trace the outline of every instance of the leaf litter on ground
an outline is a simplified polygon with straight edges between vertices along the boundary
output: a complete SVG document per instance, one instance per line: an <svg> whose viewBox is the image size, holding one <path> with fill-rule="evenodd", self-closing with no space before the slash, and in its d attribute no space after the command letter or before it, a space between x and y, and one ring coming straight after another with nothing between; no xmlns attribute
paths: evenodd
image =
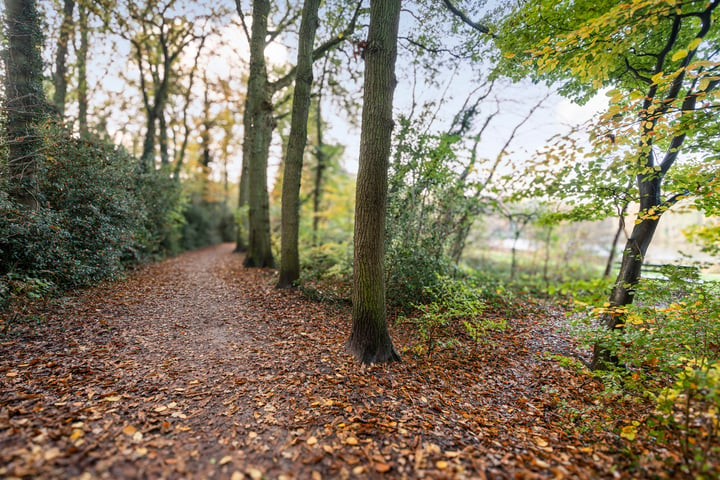
<svg viewBox="0 0 720 480"><path fill-rule="evenodd" d="M534 307L518 318L507 318L508 329L492 333L490 341L436 352L429 358L411 354L415 339L409 325L395 324L390 328L397 347L406 353L401 363L361 366L344 349L351 319L347 305L313 302L296 291L275 290L275 271L242 268L242 258L227 244L188 253L135 271L122 281L103 284L34 311L35 317L13 324L0 339L0 478L193 478L242 479L417 478L488 479L670 477L678 458L658 445L631 443L620 435L622 427L649 414L648 406L598 401L601 384L586 371L566 369L548 355L572 352L574 347L558 328L561 312Z"/></svg>

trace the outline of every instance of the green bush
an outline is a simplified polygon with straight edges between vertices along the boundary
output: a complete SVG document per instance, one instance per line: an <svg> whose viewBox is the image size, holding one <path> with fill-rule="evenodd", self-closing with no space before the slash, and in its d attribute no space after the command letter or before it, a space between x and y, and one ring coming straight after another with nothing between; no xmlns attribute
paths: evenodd
<svg viewBox="0 0 720 480"><path fill-rule="evenodd" d="M678 371L672 384L662 390L656 398L657 411L654 417L653 433L658 439L667 443L674 443L683 455L683 469L685 473L696 478L717 478L720 473L720 362L699 362L693 359L688 359L683 362L684 366Z"/></svg>
<svg viewBox="0 0 720 480"><path fill-rule="evenodd" d="M430 354L438 347L443 348L461 344L456 335L460 330L477 342L485 342L488 332L506 329L506 320L491 320L480 317L487 308L487 304L483 298L483 289L467 280L454 279L450 277L438 275L436 285L427 289L427 296L435 299L430 303L414 305L422 313L417 317L402 318L401 321L411 323L415 326L423 343L415 348L416 353L425 353Z"/></svg>
<svg viewBox="0 0 720 480"><path fill-rule="evenodd" d="M662 279L644 279L636 286L634 304L622 307L612 307L608 304L579 302L574 327L578 338L590 345L598 343L609 349L612 355L618 358L622 366L614 372L605 372L600 374L606 384L606 390L620 387L626 394L653 398L657 409L650 421L648 433L658 441L666 444L680 452L683 472L696 478L717 478L720 461L720 323L720 282L701 282L693 269L667 267L662 270ZM623 328L611 331L597 327L592 321L611 311L624 317ZM631 442L639 434L638 425L625 426L620 435ZM588 292L588 297L597 300L597 293Z"/></svg>
<svg viewBox="0 0 720 480"><path fill-rule="evenodd" d="M179 189L173 181L158 172L140 174L137 169L137 160L120 148L100 142L80 140L50 129L45 134L44 160L38 167L38 183L40 188L39 209L32 211L21 208L8 197L5 186L0 193L0 275L5 285L0 294L6 301L11 293L7 286L15 279L20 277L50 283L61 290L92 284L102 279L114 277L128 266L173 249L179 238L180 212Z"/></svg>
<svg viewBox="0 0 720 480"><path fill-rule="evenodd" d="M351 296L351 289L353 274L352 268L353 264L352 247L346 243L326 243L306 250L301 258L301 274L300 279L301 291L311 298L319 300L349 300Z"/></svg>

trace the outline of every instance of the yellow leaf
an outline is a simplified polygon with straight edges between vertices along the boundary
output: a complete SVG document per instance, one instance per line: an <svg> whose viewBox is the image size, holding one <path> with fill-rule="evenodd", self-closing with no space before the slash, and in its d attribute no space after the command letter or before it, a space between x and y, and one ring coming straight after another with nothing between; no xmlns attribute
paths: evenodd
<svg viewBox="0 0 720 480"><path fill-rule="evenodd" d="M448 462L443 460L438 460L435 465L438 469L443 470L448 468L449 464Z"/></svg>
<svg viewBox="0 0 720 480"><path fill-rule="evenodd" d="M688 54L688 50L684 49L679 49L672 57L672 61L676 61L685 58Z"/></svg>
<svg viewBox="0 0 720 480"><path fill-rule="evenodd" d="M315 436L312 436L308 438L306 442L309 446L312 446L317 444L318 440Z"/></svg>
<svg viewBox="0 0 720 480"><path fill-rule="evenodd" d="M79 429L74 429L70 437L70 441L74 441L84 436L84 431Z"/></svg>
<svg viewBox="0 0 720 480"><path fill-rule="evenodd" d="M688 45L688 50L695 50L700 44L702 40L701 38L695 38L695 39L691 41Z"/></svg>
<svg viewBox="0 0 720 480"><path fill-rule="evenodd" d="M226 455L228 456L224 456L219 462L219 465L224 465L231 462L232 460L232 456Z"/></svg>
<svg viewBox="0 0 720 480"><path fill-rule="evenodd" d="M632 441L636 438L637 432L637 430L635 426L631 425L624 426L621 430L620 436L627 439L628 440Z"/></svg>
<svg viewBox="0 0 720 480"><path fill-rule="evenodd" d="M123 433L129 436L131 436L133 435L137 432L137 428L131 425L128 425L123 428Z"/></svg>
<svg viewBox="0 0 720 480"><path fill-rule="evenodd" d="M662 78L664 74L663 72L660 72L651 77L651 81L654 83L658 83L661 78L662 80Z"/></svg>
<svg viewBox="0 0 720 480"><path fill-rule="evenodd" d="M110 396L103 398L103 401L110 402L115 402L121 400L121 397L118 395L113 395L111 396Z"/></svg>
<svg viewBox="0 0 720 480"><path fill-rule="evenodd" d="M355 437L349 437L345 440L344 444L345 443L348 445L355 446L353 445L358 445L359 442L357 438Z"/></svg>

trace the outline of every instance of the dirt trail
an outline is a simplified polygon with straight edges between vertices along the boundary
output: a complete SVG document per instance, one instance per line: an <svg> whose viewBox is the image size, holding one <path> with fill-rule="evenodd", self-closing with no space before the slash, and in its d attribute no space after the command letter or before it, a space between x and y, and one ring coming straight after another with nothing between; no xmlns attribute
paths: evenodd
<svg viewBox="0 0 720 480"><path fill-rule="evenodd" d="M124 281L106 284L65 300L42 314L41 322L25 322L0 342L0 477L71 478L407 478L610 478L612 435L579 433L558 410L559 401L577 409L589 403L594 380L581 375L571 376L538 349L567 349L567 341L556 336L539 317L513 322L509 331L467 351L442 353L432 358L416 358L407 351L403 363L360 368L342 346L350 326L347 307L308 302L296 292L274 290L274 272L243 269L241 257L227 244L190 253L138 270ZM409 349L407 333L400 326L392 330L399 349ZM549 345L537 340L543 329L555 335Z"/></svg>

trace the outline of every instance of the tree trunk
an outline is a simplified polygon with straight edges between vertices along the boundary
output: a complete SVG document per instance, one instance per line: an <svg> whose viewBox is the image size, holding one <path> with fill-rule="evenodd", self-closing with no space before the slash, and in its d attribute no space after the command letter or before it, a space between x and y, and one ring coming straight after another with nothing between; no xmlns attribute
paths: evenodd
<svg viewBox="0 0 720 480"><path fill-rule="evenodd" d="M249 160L249 156L243 155L240 180L239 181L239 187L238 204L239 218L237 219L236 242L235 253L247 252L247 233L249 229L246 210L248 205L248 171L247 164ZM243 152L245 152L245 147L243 144ZM247 141L247 134L245 138Z"/></svg>
<svg viewBox="0 0 720 480"><path fill-rule="evenodd" d="M142 171L149 172L154 169L155 137L156 125L157 117L154 109L148 109L146 112L147 116L146 123L146 130L140 162Z"/></svg>
<svg viewBox="0 0 720 480"><path fill-rule="evenodd" d="M316 167L313 194L313 214L312 229L313 233L312 242L313 246L319 246L318 236L320 217L320 208L322 192L322 185L324 173L326 166L326 161L323 149L323 134L322 111L321 105L322 99L322 93L323 81L320 82L320 94L318 95L316 111L316 127L317 143L315 152L316 162Z"/></svg>
<svg viewBox="0 0 720 480"><path fill-rule="evenodd" d="M85 7L82 3L78 5L79 15L80 48L77 53L78 73L78 125L80 137L84 139L88 139L89 133L87 119L88 102L87 93L87 76L86 72L87 64L88 40L88 35L87 12Z"/></svg>
<svg viewBox="0 0 720 480"><path fill-rule="evenodd" d="M4 77L5 115L4 133L6 138L10 181L9 195L21 205L30 210L35 210L39 207L37 173L42 140L36 126L45 115L47 107L42 86L42 65L41 50L43 38L39 17L34 0L5 0L5 34L6 46L3 52L5 71Z"/></svg>
<svg viewBox="0 0 720 480"><path fill-rule="evenodd" d="M385 297L384 258L385 215L387 191L388 169L393 123L392 115L393 97L396 84L395 69L399 15L401 0L372 0L370 10L370 29L365 54L366 68L365 73L359 167L357 178L354 241L352 330L348 342L349 349L361 363L367 364L400 360L394 348L387 329Z"/></svg>
<svg viewBox="0 0 720 480"><path fill-rule="evenodd" d="M249 76L246 108L248 109L250 128L245 133L245 141L249 143L249 156L242 160L247 162L248 181L249 221L248 246L244 263L246 267L275 267L271 246L269 211L269 200L267 190L267 168L269 148L274 127L273 108L268 81L264 50L266 46L267 28L270 5L269 0L253 0L253 19L250 52L250 72Z"/></svg>
<svg viewBox="0 0 720 480"><path fill-rule="evenodd" d="M299 195L304 152L307 141L307 125L313 77L312 67L313 63L312 54L315 34L318 24L318 12L320 0L305 0L300 28L291 125L284 170L282 190L281 249L281 262L277 288L291 288L299 278L300 268L298 247L299 227Z"/></svg>
<svg viewBox="0 0 720 480"><path fill-rule="evenodd" d="M612 268L617 250L617 245L619 241L621 235L625 228L625 224L624 217L628 207L628 203L625 203L621 211L620 215L618 219L618 226L613 238L611 245L610 251L606 262L606 266L603 274L603 278L609 277L612 271Z"/></svg>
<svg viewBox="0 0 720 480"><path fill-rule="evenodd" d="M641 277L641 270L647 250L651 242L659 222L659 213L651 218L645 218L649 210L661 206L661 184L662 178L658 173L650 177L646 175L638 175L638 184L640 196L640 209L636 218L636 223L626 244L619 273L609 299L610 307L610 312L603 316L602 323L605 328L611 330L621 330L625 318L621 307L632 304L634 297L634 289ZM590 367L593 370L605 369L611 365L618 363L618 358L611 354L607 347L598 343L594 347L593 356Z"/></svg>
<svg viewBox="0 0 720 480"><path fill-rule="evenodd" d="M55 63L56 67L53 77L53 81L55 89L53 98L53 102L61 119L65 117L65 105L67 90L67 69L66 65L70 35L73 30L73 12L75 4L75 0L64 0L63 19L60 29L57 45L56 58Z"/></svg>
<svg viewBox="0 0 720 480"><path fill-rule="evenodd" d="M159 113L158 122L158 126L159 130L158 135L158 141L160 153L161 167L164 168L168 168L170 163L169 156L168 131L167 123L165 113L163 109Z"/></svg>

